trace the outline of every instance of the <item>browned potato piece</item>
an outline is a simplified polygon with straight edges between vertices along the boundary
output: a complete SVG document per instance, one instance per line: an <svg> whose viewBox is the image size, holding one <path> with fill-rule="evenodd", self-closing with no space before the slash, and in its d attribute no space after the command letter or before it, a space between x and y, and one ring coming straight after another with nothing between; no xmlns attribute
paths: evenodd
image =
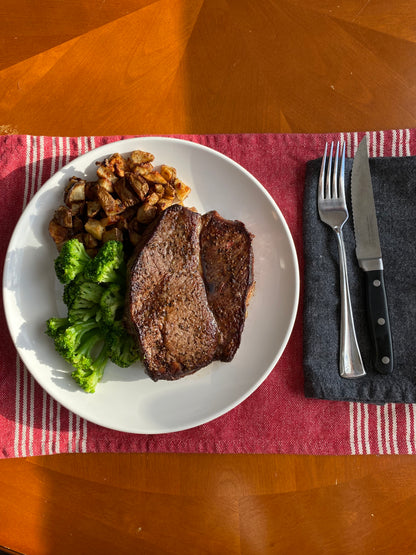
<svg viewBox="0 0 416 555"><path fill-rule="evenodd" d="M54 215L54 219L60 226L68 228L72 228L72 212L71 210L68 206L62 205L55 211Z"/></svg>
<svg viewBox="0 0 416 555"><path fill-rule="evenodd" d="M183 201L189 194L191 190L191 188L178 179L176 179L174 183L175 191L176 191L176 195L180 201Z"/></svg>
<svg viewBox="0 0 416 555"><path fill-rule="evenodd" d="M174 199L176 191L175 190L174 186L168 183L165 187L164 189L164 193L163 197L171 199Z"/></svg>
<svg viewBox="0 0 416 555"><path fill-rule="evenodd" d="M98 185L97 192L98 200L101 206L104 211L108 216L122 212L125 208L121 201L119 199L115 199L111 194L102 187Z"/></svg>
<svg viewBox="0 0 416 555"><path fill-rule="evenodd" d="M98 177L102 179L106 179L113 183L118 179L118 178L113 171L113 169L107 166L104 162L97 167L97 173Z"/></svg>
<svg viewBox="0 0 416 555"><path fill-rule="evenodd" d="M70 207L74 203L85 201L85 180L80 179L75 177L72 177L69 183L65 189L64 200L65 204Z"/></svg>
<svg viewBox="0 0 416 555"><path fill-rule="evenodd" d="M84 227L86 232L91 234L93 237L99 241L101 241L105 230L105 228L100 222L100 221L92 219L90 219L85 223Z"/></svg>
<svg viewBox="0 0 416 555"><path fill-rule="evenodd" d="M75 202L70 205L71 212L73 217L77 215L81 215L83 213L84 205L85 207L85 202Z"/></svg>
<svg viewBox="0 0 416 555"><path fill-rule="evenodd" d="M116 193L120 198L124 206L127 207L133 206L139 203L139 199L133 191L128 187L126 179L123 177L114 183L114 189Z"/></svg>
<svg viewBox="0 0 416 555"><path fill-rule="evenodd" d="M89 201L97 200L97 181L93 181L95 182L86 182L85 187L85 198L88 202Z"/></svg>
<svg viewBox="0 0 416 555"><path fill-rule="evenodd" d="M148 174L149 172L153 170L153 165L150 163L143 163L145 164L140 164L132 165L132 169L135 174L141 175L143 176Z"/></svg>
<svg viewBox="0 0 416 555"><path fill-rule="evenodd" d="M97 215L101 208L101 206L98 200L93 200L91 201L87 201L87 214L88 218L91 218Z"/></svg>
<svg viewBox="0 0 416 555"><path fill-rule="evenodd" d="M141 164L151 162L154 160L154 155L150 153L144 151L138 150L136 150L132 152L130 156L130 160L135 164Z"/></svg>
<svg viewBox="0 0 416 555"><path fill-rule="evenodd" d="M107 190L109 193L113 193L114 191L113 182L110 181L110 180L103 178L99 178L97 184L97 189L99 185L100 186ZM97 197L97 190L96 188L95 194Z"/></svg>
<svg viewBox="0 0 416 555"><path fill-rule="evenodd" d="M117 223L120 219L120 214L114 214L112 215L104 217L106 218L101 218L100 222L103 227L108 227L113 225Z"/></svg>
<svg viewBox="0 0 416 555"><path fill-rule="evenodd" d="M83 242L87 250L88 249L93 249L97 247L99 243L98 240L89 233L88 232L84 234L83 238Z"/></svg>
<svg viewBox="0 0 416 555"><path fill-rule="evenodd" d="M154 220L158 212L158 208L154 205L150 205L146 203L145 203L139 207L136 215L136 219L141 223L145 224L149 223Z"/></svg>
<svg viewBox="0 0 416 555"><path fill-rule="evenodd" d="M72 222L73 230L74 233L80 233L84 231L84 224L83 219L81 216L77 215L73 218Z"/></svg>
<svg viewBox="0 0 416 555"><path fill-rule="evenodd" d="M123 234L121 230L117 228L113 228L105 231L102 238L103 242L108 242L106 241L114 240L122 242L123 240Z"/></svg>
<svg viewBox="0 0 416 555"><path fill-rule="evenodd" d="M146 202L147 204L152 205L156 204L160 199L160 196L154 192L147 197Z"/></svg>
<svg viewBox="0 0 416 555"><path fill-rule="evenodd" d="M164 179L168 182L172 182L173 181L177 178L176 169L172 167L166 165L162 165L161 168L160 173Z"/></svg>
<svg viewBox="0 0 416 555"><path fill-rule="evenodd" d="M118 153L116 153L112 155L108 161L108 165L117 176L122 177L123 177L127 168L127 161Z"/></svg>
<svg viewBox="0 0 416 555"><path fill-rule="evenodd" d="M165 187L161 184L157 183L153 184L152 183L152 188L156 194L160 197L164 196L165 191Z"/></svg>
<svg viewBox="0 0 416 555"><path fill-rule="evenodd" d="M49 231L50 235L59 249L60 244L61 245L72 236L72 230L66 227L62 226L52 219L49 224Z"/></svg>
<svg viewBox="0 0 416 555"><path fill-rule="evenodd" d="M171 198L163 198L159 200L157 204L159 208L163 211L164 210L173 204L173 199Z"/></svg>
<svg viewBox="0 0 416 555"><path fill-rule="evenodd" d="M156 171L152 171L144 175L144 178L150 183L161 184L165 186L167 183L166 181L159 172Z"/></svg>
<svg viewBox="0 0 416 555"><path fill-rule="evenodd" d="M131 173L125 175L129 185L137 195L139 199L143 202L149 190L149 186L146 180L142 176Z"/></svg>

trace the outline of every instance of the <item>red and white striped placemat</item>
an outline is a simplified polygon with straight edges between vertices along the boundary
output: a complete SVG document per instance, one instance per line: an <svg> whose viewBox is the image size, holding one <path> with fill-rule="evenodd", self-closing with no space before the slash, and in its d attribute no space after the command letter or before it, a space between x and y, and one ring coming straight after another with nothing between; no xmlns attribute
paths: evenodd
<svg viewBox="0 0 416 555"><path fill-rule="evenodd" d="M302 348L302 295L299 310L291 339L277 366L262 385L240 405L220 418L191 430L169 434L147 435L122 433L95 425L62 407L39 386L21 361L10 338L3 312L0 330L2 353L0 364L0 458L75 452L166 452L339 454L377 454L416 453L416 405L393 404L379 405L306 399L303 393ZM364 133L326 134L250 134L228 135L181 135L177 137L200 143L220 151L242 165L260 181L277 202L291 230L298 253L302 277L302 204L306 161L322 156L324 143L328 140L345 140L348 157L354 154ZM2 191L0 210L1 255L3 263L11 234L23 210L43 183L59 169L76 157L94 148L126 137L55 137L7 135L0 137L0 180ZM416 154L416 131L412 129L367 132L371 156L412 156Z"/></svg>

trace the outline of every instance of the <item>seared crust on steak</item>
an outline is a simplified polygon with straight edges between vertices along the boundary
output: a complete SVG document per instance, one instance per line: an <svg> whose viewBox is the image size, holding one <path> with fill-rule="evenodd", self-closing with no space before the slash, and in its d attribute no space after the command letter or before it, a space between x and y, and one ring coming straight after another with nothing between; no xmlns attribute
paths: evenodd
<svg viewBox="0 0 416 555"><path fill-rule="evenodd" d="M217 344L218 327L208 304L201 272L199 238L201 215L175 204L164 211L137 247L129 265L129 279L127 299L127 321L131 332L136 336L143 354L146 372L155 382L159 379L174 380L191 373L208 364L213 360Z"/></svg>
<svg viewBox="0 0 416 555"><path fill-rule="evenodd" d="M232 360L240 344L246 316L247 303L253 287L253 261L252 236L242 222L226 220L214 210L202 216L202 227L200 235L201 256L203 271L209 305L213 313L219 328L218 343L215 358L224 361Z"/></svg>
<svg viewBox="0 0 416 555"><path fill-rule="evenodd" d="M216 360L231 361L239 347L245 320L247 303L253 284L253 262L252 237L242 222L225 220L215 210L203 216L180 205L173 205L165 210L149 228L137 246L129 264L129 278L126 303L126 319L130 332L136 337L143 356L146 372L155 382L159 379L174 380L190 374Z"/></svg>

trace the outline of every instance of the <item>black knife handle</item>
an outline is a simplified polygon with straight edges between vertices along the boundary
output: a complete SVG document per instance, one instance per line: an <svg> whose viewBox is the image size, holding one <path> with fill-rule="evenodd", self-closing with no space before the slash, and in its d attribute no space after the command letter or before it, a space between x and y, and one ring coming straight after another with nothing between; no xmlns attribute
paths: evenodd
<svg viewBox="0 0 416 555"><path fill-rule="evenodd" d="M383 270L372 270L365 272L366 280L367 304L370 328L376 355L375 368L379 373L388 374L392 372L393 368L393 354L391 334L390 323L387 304L387 300L384 281Z"/></svg>

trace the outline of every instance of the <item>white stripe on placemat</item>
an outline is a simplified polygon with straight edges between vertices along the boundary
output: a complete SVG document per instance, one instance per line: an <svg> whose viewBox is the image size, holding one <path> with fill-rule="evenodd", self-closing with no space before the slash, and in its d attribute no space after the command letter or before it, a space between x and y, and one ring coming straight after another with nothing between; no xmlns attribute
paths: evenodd
<svg viewBox="0 0 416 555"><path fill-rule="evenodd" d="M70 138L68 137L66 137L65 146L66 150L65 165L68 164L71 158L70 145Z"/></svg>
<svg viewBox="0 0 416 555"><path fill-rule="evenodd" d="M361 427L362 421L362 414L361 408L362 410L362 406L361 402L356 404L357 414L356 430L357 442L357 448L358 454L363 454L362 435L362 425Z"/></svg>
<svg viewBox="0 0 416 555"><path fill-rule="evenodd" d="M391 154L392 156L396 156L397 142L397 132L398 131L394 130L392 132L392 149Z"/></svg>
<svg viewBox="0 0 416 555"><path fill-rule="evenodd" d="M397 415L396 404L392 402L391 406L392 416L392 434L393 452L394 454L398 454L399 450L398 449L397 426Z"/></svg>
<svg viewBox="0 0 416 555"><path fill-rule="evenodd" d="M368 404L364 404L363 406L364 410L364 436L365 448L366 454L370 454L371 450L369 438L369 408Z"/></svg>
<svg viewBox="0 0 416 555"><path fill-rule="evenodd" d="M410 410L410 406L409 404L405 404L404 409L405 407L405 411L406 433L406 445L408 454L412 454L413 452L411 440L411 423Z"/></svg>
<svg viewBox="0 0 416 555"><path fill-rule="evenodd" d="M407 128L405 131L405 156L409 156L411 155L410 150L410 129Z"/></svg>
<svg viewBox="0 0 416 555"><path fill-rule="evenodd" d="M354 414L354 402L349 402L349 434L350 444L351 454L355 454L356 453L355 444L355 435Z"/></svg>
<svg viewBox="0 0 416 555"><path fill-rule="evenodd" d="M381 412L381 405L377 405L376 408L376 423L377 439L378 453L380 454L384 454L383 442L382 433Z"/></svg>
<svg viewBox="0 0 416 555"><path fill-rule="evenodd" d="M416 404L413 404L411 405L413 417L412 419L413 425L413 437L412 439L413 443L413 447L416 452Z"/></svg>
<svg viewBox="0 0 416 555"><path fill-rule="evenodd" d="M390 436L390 429L389 408L389 404L385 404L384 407L384 415L385 437L385 444L386 452L387 454L391 454Z"/></svg>
<svg viewBox="0 0 416 555"><path fill-rule="evenodd" d="M67 448L69 453L71 453L73 452L72 445L72 441L73 433L72 429L73 421L73 414L70 410L69 412L68 417L68 446Z"/></svg>

